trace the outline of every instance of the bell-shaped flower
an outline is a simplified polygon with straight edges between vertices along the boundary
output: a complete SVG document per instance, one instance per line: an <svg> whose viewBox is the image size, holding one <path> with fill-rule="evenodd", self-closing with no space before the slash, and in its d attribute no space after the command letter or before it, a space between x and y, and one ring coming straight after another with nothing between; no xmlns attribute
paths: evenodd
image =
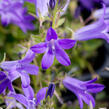
<svg viewBox="0 0 109 109"><path fill-rule="evenodd" d="M86 26L78 30L74 33L74 40L81 41L89 40L94 39L100 38L101 39L105 39L109 44L109 32L108 34L109 30L109 25L105 22L104 18L104 14L100 19L92 24Z"/></svg>
<svg viewBox="0 0 109 109"><path fill-rule="evenodd" d="M6 72L0 71L0 94L6 91L4 90L8 87L9 90L13 92L14 92L14 91L11 80L9 79L12 77L8 77L5 73Z"/></svg>
<svg viewBox="0 0 109 109"><path fill-rule="evenodd" d="M36 109L36 105L37 106L41 104L41 100L42 101L45 99L47 87L40 89L37 94L35 98L34 96L34 92L31 86L26 87L28 88L23 88L24 94L25 95L21 94L16 94L14 93L10 94L10 97L13 97L22 104L28 109Z"/></svg>
<svg viewBox="0 0 109 109"><path fill-rule="evenodd" d="M104 89L104 85L98 84L99 83L94 83L97 79L96 77L95 79L88 81L81 81L77 79L69 77L65 77L63 81L64 86L76 95L79 101L80 107L82 109L83 109L83 100L86 104L90 105L91 102L94 108L95 106L95 101L93 97L90 93L96 93L100 92Z"/></svg>
<svg viewBox="0 0 109 109"><path fill-rule="evenodd" d="M66 66L69 66L71 63L69 57L65 52L64 49L69 49L73 47L75 45L76 41L69 39L58 39L58 37L54 29L50 28L49 27L47 34L45 41L45 42L40 43L35 45L31 47L31 50L36 53L42 53L46 52L45 53L42 59L42 67L43 69L47 69L53 64L54 58L55 56L57 60L62 64Z"/></svg>
<svg viewBox="0 0 109 109"><path fill-rule="evenodd" d="M34 19L34 17L28 14L27 13L27 9L25 8L23 8L23 3L21 1L15 0L17 1L13 0L0 0L0 9L1 23L6 26L6 25L10 24L14 24L18 26L22 29L23 32L26 32L28 30L33 30L34 28L34 24L33 26L32 22Z"/></svg>
<svg viewBox="0 0 109 109"><path fill-rule="evenodd" d="M8 76L9 74L12 78L11 79L12 81L19 77L21 77L22 84L25 88L26 87L30 84L30 78L28 74L35 75L39 74L38 73L38 67L32 64L29 63L32 62L32 61L35 57L35 53L30 50L27 51L29 52L27 52L25 57L23 59L15 61L7 61L0 63L0 67L9 73Z"/></svg>

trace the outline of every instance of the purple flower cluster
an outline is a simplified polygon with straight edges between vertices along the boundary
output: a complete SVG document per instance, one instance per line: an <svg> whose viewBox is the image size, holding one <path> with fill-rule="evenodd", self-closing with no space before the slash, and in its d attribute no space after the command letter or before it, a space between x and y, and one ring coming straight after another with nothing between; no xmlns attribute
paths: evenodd
<svg viewBox="0 0 109 109"><path fill-rule="evenodd" d="M40 105L42 100L45 99L47 87L40 89L36 96L36 98L34 98L34 92L31 86L30 85L30 78L28 74L35 75L39 74L38 73L38 67L32 64L29 63L34 59L35 55L33 51L29 50L28 51L23 59L15 61L7 61L0 63L0 69L1 67L4 71L5 72L1 71L0 72L0 94L3 93L5 93L6 87L7 89L7 86L10 91L10 94L9 92L8 97L12 97L16 99L14 100L13 98L13 102L15 102L15 100L19 101L22 104L29 109L31 109L32 106L32 109L35 109L36 106ZM20 77L21 78L22 84L22 88L25 95L25 96L21 94L16 94L14 89L12 85L12 82L18 78ZM6 102L8 106L9 99L6 99ZM19 108L19 105L18 106Z"/></svg>
<svg viewBox="0 0 109 109"><path fill-rule="evenodd" d="M54 61L55 56L59 63L60 63L65 66L69 66L71 63L69 57L65 51L64 50L73 48L74 47L77 41L84 41L98 38L105 39L109 44L109 20L108 20L104 18L108 18L108 8L104 8L98 11L100 11L104 14L98 15L100 16L99 20L78 30L74 33L74 39L59 39L59 38L55 30L51 27L48 29L46 37L44 42L39 43L31 47L27 52L24 58L20 60L10 61L5 61L0 63L0 68L4 71L0 71L0 95L1 93L5 94L6 90L7 87L10 91L7 96L13 98L12 102L16 104L15 106L17 106L16 100L22 104L28 109L36 109L37 106L41 104L41 101L48 97L48 95L51 99L55 90L55 84L51 83L50 83L49 87L45 87L39 90L37 93L36 98L32 88L30 85L30 79L29 74L32 75L38 75L38 70L39 70L38 66L31 64L33 60L35 57L35 53L40 54L44 53L41 64L42 68L43 69L47 69L51 67ZM28 30L33 30L34 28L33 24L30 22L35 19L31 16L27 14L27 11L23 6L24 1L31 2L29 3L34 3L36 6L36 14L39 18L40 17L48 16L49 12L49 8L54 9L56 4L61 5L62 0L23 0L25 1L19 0L21 1L15 0L1 0L0 3L0 11L1 21L3 25L7 25L11 23L12 23L18 26L25 32ZM92 80L83 82L74 78L69 77L65 77L63 81L64 86L71 91L76 95L79 101L81 109L83 108L83 100L86 104L90 105L90 101L92 104L94 108L95 104L95 101L93 97L90 93L97 93L103 90L104 86L100 84L96 83L93 83L98 79L96 78ZM14 89L12 82L18 78L20 77L21 78L23 94L17 94ZM93 1L89 0L87 3L87 0L83 3L84 0L80 0L81 4L82 3L88 8L92 9L93 7L93 2L97 2L97 0L93 0ZM62 11L60 14L63 14L66 10L70 1L71 0L66 0L66 4L65 4L61 7ZM9 105L9 99L6 99L6 104ZM19 109L23 109L23 107L22 106L18 104L21 108Z"/></svg>
<svg viewBox="0 0 109 109"><path fill-rule="evenodd" d="M30 86L26 88L21 88L23 89L24 95L20 94L10 93L9 96L14 98L22 104L28 109L36 109L36 106L40 105L42 100L44 100L45 99L47 87L40 89L37 93L36 97L34 97L34 92L31 86Z"/></svg>

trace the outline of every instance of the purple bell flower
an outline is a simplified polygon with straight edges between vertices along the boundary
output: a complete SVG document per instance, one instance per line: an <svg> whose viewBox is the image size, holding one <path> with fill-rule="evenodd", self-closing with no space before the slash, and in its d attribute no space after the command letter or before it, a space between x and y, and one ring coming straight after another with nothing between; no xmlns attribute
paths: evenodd
<svg viewBox="0 0 109 109"><path fill-rule="evenodd" d="M4 72L0 71L0 94L6 91L5 90L8 86L8 89L13 92L14 92L14 91L11 80L10 79Z"/></svg>
<svg viewBox="0 0 109 109"><path fill-rule="evenodd" d="M13 93L9 96L12 97L13 97L22 104L28 109L36 109L36 106L40 105L42 100L44 100L45 99L47 87L43 88L39 90L36 96L36 99L34 96L34 92L31 86L26 87L28 88L23 88L24 94L25 95L21 94L17 94Z"/></svg>
<svg viewBox="0 0 109 109"><path fill-rule="evenodd" d="M45 41L45 42L40 43L31 47L31 50L36 53L42 53L46 52L45 53L42 59L42 67L43 69L47 69L53 64L54 58L55 56L57 60L62 64L66 66L69 66L71 63L69 57L65 52L64 49L68 49L72 48L75 44L76 42L75 40L67 39L58 39L58 37L54 29L50 28L49 27L47 34Z"/></svg>
<svg viewBox="0 0 109 109"><path fill-rule="evenodd" d="M23 3L21 1L15 0L17 1L13 0L0 0L0 9L1 23L5 26L9 24L14 24L18 26L22 29L22 31L26 33L28 29L29 30L33 30L34 29L34 25L32 23L33 19L34 21L34 17L31 17L33 16L27 14L27 9L25 8L23 8Z"/></svg>
<svg viewBox="0 0 109 109"><path fill-rule="evenodd" d="M104 17L105 14L103 14L101 18L97 21L92 24L86 26L78 30L74 33L74 40L81 41L89 40L94 39L100 38L101 39L105 39L109 44L109 32L108 34L109 30L109 25L105 22Z"/></svg>
<svg viewBox="0 0 109 109"><path fill-rule="evenodd" d="M99 83L94 83L97 79L96 77L95 79L88 81L83 81L85 82L75 79L76 78L66 77L63 81L64 86L71 91L76 95L79 101L80 107L82 109L83 109L83 100L86 104L90 105L90 101L92 104L94 108L95 106L95 101L93 97L90 93L96 93L100 92L104 89L104 85L98 84Z"/></svg>
<svg viewBox="0 0 109 109"><path fill-rule="evenodd" d="M0 67L9 73L8 75L12 78L10 78L12 82L13 81L17 78L20 77L21 77L21 79L23 87L27 87L30 83L30 78L28 74L35 75L39 74L38 73L38 67L29 63L34 59L35 55L35 53L30 50L27 51L29 52L27 52L25 57L21 60L13 61L7 61L0 63Z"/></svg>

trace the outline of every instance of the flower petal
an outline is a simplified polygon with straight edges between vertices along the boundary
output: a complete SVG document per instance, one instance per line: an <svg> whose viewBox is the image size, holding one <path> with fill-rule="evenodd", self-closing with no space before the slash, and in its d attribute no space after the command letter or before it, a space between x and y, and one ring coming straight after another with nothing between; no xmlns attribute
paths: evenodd
<svg viewBox="0 0 109 109"><path fill-rule="evenodd" d="M93 83L97 81L97 77L92 80L86 81L85 84L88 84Z"/></svg>
<svg viewBox="0 0 109 109"><path fill-rule="evenodd" d="M32 62L35 57L35 53L31 50L29 49L26 54L24 58L21 60L18 61L21 63L28 63Z"/></svg>
<svg viewBox="0 0 109 109"><path fill-rule="evenodd" d="M83 109L83 102L80 96L78 94L77 96L79 101L80 107L82 109Z"/></svg>
<svg viewBox="0 0 109 109"><path fill-rule="evenodd" d="M11 69L13 70L8 71L8 78L12 81L13 81L20 77L20 75L18 71Z"/></svg>
<svg viewBox="0 0 109 109"><path fill-rule="evenodd" d="M4 61L6 62L2 62L0 65L1 68L7 71L11 69L15 66L16 66L17 63L18 65L18 61Z"/></svg>
<svg viewBox="0 0 109 109"><path fill-rule="evenodd" d="M9 79L5 79L1 84L0 82L0 94L6 89L10 82Z"/></svg>
<svg viewBox="0 0 109 109"><path fill-rule="evenodd" d="M60 46L64 49L69 49L73 47L75 45L76 41L75 40L67 39L59 39L58 42Z"/></svg>
<svg viewBox="0 0 109 109"><path fill-rule="evenodd" d="M36 97L36 105L38 105L42 103L40 102L44 99L45 99L47 87L40 89L37 94Z"/></svg>
<svg viewBox="0 0 109 109"><path fill-rule="evenodd" d="M57 60L62 64L66 66L69 66L71 63L69 57L61 47L56 43L55 44L55 55Z"/></svg>
<svg viewBox="0 0 109 109"><path fill-rule="evenodd" d="M23 90L25 95L29 100L33 100L34 96L34 92L31 86L29 86L26 88L22 87Z"/></svg>
<svg viewBox="0 0 109 109"><path fill-rule="evenodd" d="M37 75L38 73L38 69L40 69L36 66L31 64L22 64L22 67L17 69L18 72L22 72L25 71L25 73L28 73L32 75Z"/></svg>
<svg viewBox="0 0 109 109"><path fill-rule="evenodd" d="M13 97L22 104L26 107L28 106L28 102L26 97L24 95L20 94L11 94L8 96Z"/></svg>
<svg viewBox="0 0 109 109"><path fill-rule="evenodd" d="M9 82L8 87L8 89L12 92L14 92L15 91L13 87L11 82Z"/></svg>
<svg viewBox="0 0 109 109"><path fill-rule="evenodd" d="M80 29L75 32L75 35L77 34L77 35L81 35L81 34L86 36L86 35L89 35L93 33L94 34L94 33L97 33L100 32L106 28L106 25L103 18L100 19L92 24L88 25ZM76 35L75 38L76 38ZM87 34L85 35L85 34Z"/></svg>
<svg viewBox="0 0 109 109"><path fill-rule="evenodd" d="M70 2L70 0L66 0L66 3L63 9L61 10L63 11L59 14L63 15L66 11Z"/></svg>
<svg viewBox="0 0 109 109"><path fill-rule="evenodd" d="M44 55L42 59L42 63L41 61L42 65L43 70L44 69L48 69L53 63L54 59L54 55L52 49L48 49L48 50Z"/></svg>
<svg viewBox="0 0 109 109"><path fill-rule="evenodd" d="M48 14L48 0L35 0L36 8L36 14L38 17L41 16L47 16Z"/></svg>
<svg viewBox="0 0 109 109"><path fill-rule="evenodd" d="M7 77L5 73L1 71L0 72L0 81L6 78Z"/></svg>
<svg viewBox="0 0 109 109"><path fill-rule="evenodd" d="M86 85L87 89L88 92L91 93L96 93L100 92L104 89L104 85L98 84L96 83L94 84L95 83Z"/></svg>
<svg viewBox="0 0 109 109"><path fill-rule="evenodd" d="M83 93L80 95L82 99L83 99L86 104L90 105L90 103L91 101L94 108L95 106L95 101L93 97L91 97L93 96L87 93Z"/></svg>
<svg viewBox="0 0 109 109"><path fill-rule="evenodd" d="M47 47L47 43L43 42L45 43L40 43L31 47L31 50L36 53L44 53L45 52Z"/></svg>
<svg viewBox="0 0 109 109"><path fill-rule="evenodd" d="M54 29L50 27L47 32L46 41L50 41L52 39L56 40L58 37Z"/></svg>
<svg viewBox="0 0 109 109"><path fill-rule="evenodd" d="M27 88L30 84L30 79L29 75L24 72L24 73L21 74L22 87Z"/></svg>
<svg viewBox="0 0 109 109"><path fill-rule="evenodd" d="M76 87L81 88L80 86L82 84L85 82L81 81L75 78L72 78L72 77L67 76L64 78L63 83L68 84L68 85L71 85ZM74 83L74 84L73 84ZM82 88L83 88L83 87Z"/></svg>

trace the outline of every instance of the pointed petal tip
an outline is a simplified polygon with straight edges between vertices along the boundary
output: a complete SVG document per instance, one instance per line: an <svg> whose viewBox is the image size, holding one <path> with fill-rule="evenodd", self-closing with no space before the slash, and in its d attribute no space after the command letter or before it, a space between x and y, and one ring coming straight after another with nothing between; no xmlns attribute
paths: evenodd
<svg viewBox="0 0 109 109"><path fill-rule="evenodd" d="M46 51L47 43L43 42L41 43L39 43L35 45L30 48L34 53L40 53L38 54L43 53Z"/></svg>
<svg viewBox="0 0 109 109"><path fill-rule="evenodd" d="M52 39L57 40L58 37L56 31L51 27L50 27L47 32L46 41L50 41Z"/></svg>
<svg viewBox="0 0 109 109"><path fill-rule="evenodd" d="M104 85L100 84L101 86L100 85L101 91L105 89L106 87Z"/></svg>
<svg viewBox="0 0 109 109"><path fill-rule="evenodd" d="M71 65L71 61L69 60L67 64L64 66L68 66Z"/></svg>
<svg viewBox="0 0 109 109"><path fill-rule="evenodd" d="M35 53L35 49L34 51L35 48L35 45L29 48Z"/></svg>
<svg viewBox="0 0 109 109"><path fill-rule="evenodd" d="M59 46L61 46L61 48L65 49L69 49L75 46L76 42L76 40L68 39L58 39Z"/></svg>

